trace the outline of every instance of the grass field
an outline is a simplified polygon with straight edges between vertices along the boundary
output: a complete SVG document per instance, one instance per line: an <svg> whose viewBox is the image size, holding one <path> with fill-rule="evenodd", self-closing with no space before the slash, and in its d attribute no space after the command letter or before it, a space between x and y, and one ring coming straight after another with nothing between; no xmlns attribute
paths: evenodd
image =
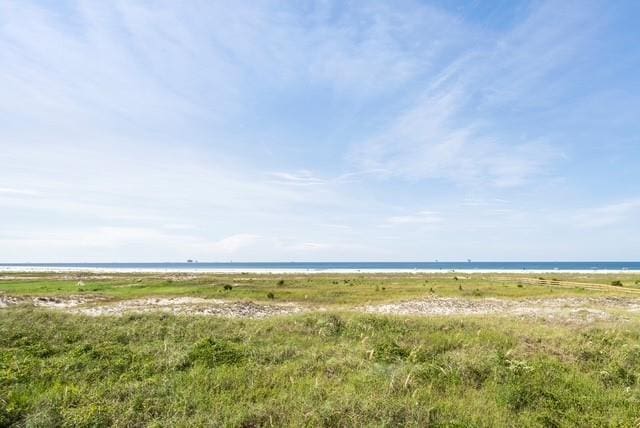
<svg viewBox="0 0 640 428"><path fill-rule="evenodd" d="M426 298L434 294L472 300L490 298L521 299L548 296L623 296L634 301L640 298L617 289L637 290L634 277L562 277L559 286L531 285L517 278L429 276L297 276L271 277L251 275L166 278L132 275L109 278L23 275L0 280L0 291L6 296L69 296L88 293L116 300L156 296L191 296L303 303L322 306L323 310L257 320L158 313L89 317L21 304L0 310L0 426L508 426L640 426L640 317L633 315L584 323L560 322L549 319L488 316L419 317L374 315L347 310L349 305ZM624 286L596 290L566 283L608 284L619 279Z"/></svg>
<svg viewBox="0 0 640 428"><path fill-rule="evenodd" d="M448 297L490 297L511 298L565 296L627 295L633 292L640 293L640 275L535 275L526 277L510 275L464 275L460 274L402 275L261 275L249 274L227 275L196 275L174 274L159 275L125 274L105 275L83 274L55 275L11 274L0 280L0 293L17 296L67 296L74 295L95 296L115 300L149 297L185 296L220 299L265 301L270 300L311 304L342 305L410 299L433 295ZM537 280L546 279L546 285L530 284L523 280ZM611 287L612 281L621 281L624 287ZM268 292L273 294L273 299L267 299ZM598 285L602 286L602 290L593 290Z"/></svg>

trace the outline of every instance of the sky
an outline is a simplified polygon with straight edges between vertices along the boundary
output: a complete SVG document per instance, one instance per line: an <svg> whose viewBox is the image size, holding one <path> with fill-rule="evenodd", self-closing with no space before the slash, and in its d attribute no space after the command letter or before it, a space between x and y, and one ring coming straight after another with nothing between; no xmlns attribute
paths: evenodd
<svg viewBox="0 0 640 428"><path fill-rule="evenodd" d="M391 2L331 1L272 2L7 0L0 3L0 262L269 261L475 261L639 260L640 254L640 1L397 1Z"/></svg>

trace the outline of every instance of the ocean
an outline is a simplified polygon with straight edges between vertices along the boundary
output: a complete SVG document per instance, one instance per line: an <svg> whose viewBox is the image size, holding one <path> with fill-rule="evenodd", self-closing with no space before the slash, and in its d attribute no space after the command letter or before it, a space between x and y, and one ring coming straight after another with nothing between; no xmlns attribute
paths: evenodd
<svg viewBox="0 0 640 428"><path fill-rule="evenodd" d="M228 262L224 263L198 262L132 263L0 263L0 271L12 271L35 272L54 271L58 272L73 271L104 272L195 272L228 273L250 272L255 273L393 273L408 273L466 272L470 273L495 272L567 272L618 273L623 272L640 273L640 262L475 262L468 262Z"/></svg>

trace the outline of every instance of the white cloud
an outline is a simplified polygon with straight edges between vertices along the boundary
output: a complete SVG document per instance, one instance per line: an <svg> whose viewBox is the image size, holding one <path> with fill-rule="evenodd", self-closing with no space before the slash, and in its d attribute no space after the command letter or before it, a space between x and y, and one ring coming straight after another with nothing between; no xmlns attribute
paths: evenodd
<svg viewBox="0 0 640 428"><path fill-rule="evenodd" d="M203 245L203 247L215 254L222 254L224 255L237 253L238 251L256 243L260 239L260 235L248 234L236 234L210 244Z"/></svg>
<svg viewBox="0 0 640 428"><path fill-rule="evenodd" d="M325 184L326 180L314 176L310 171L305 170L294 173L282 172L274 172L269 175L274 178L277 183L284 184L305 186L312 185L318 185Z"/></svg>
<svg viewBox="0 0 640 428"><path fill-rule="evenodd" d="M290 249L296 250L307 251L312 251L325 250L333 248L334 246L330 244L325 243L311 242L304 242L304 243L291 246Z"/></svg>
<svg viewBox="0 0 640 428"><path fill-rule="evenodd" d="M417 213L412 215L397 216L393 216L386 219L386 223L394 225L417 225L415 224L424 225L432 225L441 223L444 220L438 212L430 211L421 211Z"/></svg>
<svg viewBox="0 0 640 428"><path fill-rule="evenodd" d="M584 25L594 14L592 9L585 7L574 13L558 14L558 4L541 4L524 22L505 35L481 34L478 40L467 40L469 49L436 77L425 84L423 90L412 103L390 116L386 127L376 135L353 148L351 158L358 168L384 170L386 176L414 179L444 179L458 184L477 186L513 187L523 185L533 178L548 173L553 162L563 157L562 151L543 137L517 136L503 131L505 118L496 121L495 116L533 107L538 108L543 101L548 102L558 95L556 90L548 88L550 78L561 67L569 64L593 34L593 29Z"/></svg>
<svg viewBox="0 0 640 428"><path fill-rule="evenodd" d="M633 199L614 203L586 210L577 214L574 219L576 225L582 228L600 228L617 225L631 219L636 219L640 217L640 199Z"/></svg>
<svg viewBox="0 0 640 428"><path fill-rule="evenodd" d="M0 188L0 194L12 195L27 196L32 196L37 195L37 192L33 190L29 189L6 188Z"/></svg>
<svg viewBox="0 0 640 428"><path fill-rule="evenodd" d="M559 235L572 224L607 226L627 222L637 213L634 200L576 213L572 207L534 211L548 206L547 191L536 196L533 184L543 188L564 152L545 122L511 123L529 119L531 110L557 109L565 121L562 84L565 67L572 64L600 21L593 4L546 2L533 4L515 27L485 28L443 9L412 0L400 4L327 2L279 5L268 2L226 4L157 2L152 5L121 0L109 3L73 2L63 14L55 2L39 3L26 1L2 4L0 18L0 261L36 255L42 259L91 257L95 260L268 259L300 259L307 253L318 259L411 258L423 254L426 234L437 258L457 254L451 235L462 231L473 236L455 245L475 245L487 252L484 241L502 239L502 249L551 224ZM617 127L607 104L596 98L598 120ZM573 111L573 128L587 115ZM390 236L391 246L377 238L380 231ZM549 190L559 200L565 188ZM623 112L631 122L633 108Z"/></svg>

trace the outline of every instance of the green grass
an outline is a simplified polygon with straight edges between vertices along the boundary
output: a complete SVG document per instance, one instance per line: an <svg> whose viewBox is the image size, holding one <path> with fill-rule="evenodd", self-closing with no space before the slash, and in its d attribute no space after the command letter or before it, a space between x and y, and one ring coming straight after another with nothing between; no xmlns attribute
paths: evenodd
<svg viewBox="0 0 640 428"><path fill-rule="evenodd" d="M44 310L17 308L0 310L0 426L363 426L634 426L640 423L640 323L633 321L617 324L566 325L507 319L402 318L338 313L319 313L263 320L247 320L161 315L88 318Z"/></svg>
<svg viewBox="0 0 640 428"><path fill-rule="evenodd" d="M87 317L25 306L0 310L0 426L17 426L415 426L638 426L640 422L640 318L624 313L618 321L579 323L498 317L418 318L368 315L344 310L361 304L411 299L432 296L521 298L575 296L622 296L625 291L640 289L633 276L559 275L561 281L609 285L607 289L593 290L577 283L554 286L528 284L517 276L474 275L456 278L452 275L239 275L111 275L107 278L94 275L17 274L15 279L0 279L0 293L13 296L98 296L111 300L161 296L188 296L234 300L270 301L267 293L273 293L273 301L320 305L328 309L295 316L255 320L162 314ZM624 287L610 287L618 279Z"/></svg>
<svg viewBox="0 0 640 428"><path fill-rule="evenodd" d="M58 275L43 274L39 275L25 275L21 278L0 281L0 293L18 296L54 296L77 295L98 296L114 300L159 296L186 296L238 300L266 301L268 293L274 293L274 300L326 305L343 305L411 299L433 295L456 297L501 297L505 298L604 295L623 295L628 290L640 290L640 285L634 283L639 278L629 277L614 277L601 275L581 276L557 276L563 280L601 284L609 287L608 291L593 291L577 285L559 287L544 285L519 284L521 278L516 276L480 275L456 276L452 274L442 275L282 275L200 275L188 278L183 275L162 276L152 275L114 275L108 279L93 275L77 275L84 285L78 286L79 279L66 279ZM613 280L622 280L623 287L610 287Z"/></svg>

